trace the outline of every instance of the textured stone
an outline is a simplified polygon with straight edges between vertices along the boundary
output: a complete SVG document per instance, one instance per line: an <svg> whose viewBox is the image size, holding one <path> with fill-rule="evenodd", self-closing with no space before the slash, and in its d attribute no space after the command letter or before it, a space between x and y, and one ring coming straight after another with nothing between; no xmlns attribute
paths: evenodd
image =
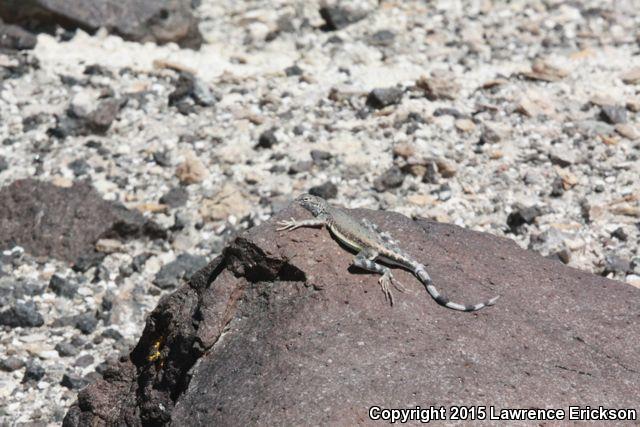
<svg viewBox="0 0 640 427"><path fill-rule="evenodd" d="M3 24L0 20L0 47L3 48L19 50L24 50L33 49L37 42L36 36L18 26Z"/></svg>
<svg viewBox="0 0 640 427"><path fill-rule="evenodd" d="M37 308L34 302L30 301L28 302L16 302L13 306L6 308L0 312L0 325L12 327L36 327L41 326L45 323L43 317Z"/></svg>
<svg viewBox="0 0 640 427"><path fill-rule="evenodd" d="M188 152L183 162L176 167L176 175L180 181L182 183L186 185L197 183L203 181L208 176L208 172L201 160L192 152Z"/></svg>
<svg viewBox="0 0 640 427"><path fill-rule="evenodd" d="M396 166L393 166L390 168L377 178L375 179L374 184L374 189L379 192L388 191L386 190L397 188L401 186L403 182L405 177L401 169Z"/></svg>
<svg viewBox="0 0 640 427"><path fill-rule="evenodd" d="M56 295L61 296L72 299L76 294L78 290L78 285L70 282L69 280L58 275L54 274L51 278L49 282L49 287Z"/></svg>
<svg viewBox="0 0 640 427"><path fill-rule="evenodd" d="M376 109L380 109L388 106L400 103L403 93L401 89L394 87L388 88L377 88L371 91L368 96L366 101L367 105L371 107Z"/></svg>
<svg viewBox="0 0 640 427"><path fill-rule="evenodd" d="M7 372L12 372L21 368L24 367L25 363L21 358L14 356L7 356L0 359L0 370Z"/></svg>
<svg viewBox="0 0 640 427"><path fill-rule="evenodd" d="M181 207L185 205L188 199L189 193L185 188L181 187L175 187L170 189L167 193L160 197L159 202L167 205L173 208Z"/></svg>
<svg viewBox="0 0 640 427"><path fill-rule="evenodd" d="M192 275L207 264L207 260L205 257L188 254L180 254L175 260L163 266L157 274L154 280L155 285L162 289L173 288L178 286L181 280L189 280Z"/></svg>
<svg viewBox="0 0 640 427"><path fill-rule="evenodd" d="M639 84L640 82L640 67L635 67L631 69L622 74L621 77L622 81L626 84Z"/></svg>
<svg viewBox="0 0 640 427"><path fill-rule="evenodd" d="M604 105L601 109L601 119L610 124L622 124L627 122L627 112L624 106L612 105Z"/></svg>
<svg viewBox="0 0 640 427"><path fill-rule="evenodd" d="M98 321L95 316L93 312L87 312L74 317L74 326L84 334L90 334L96 329Z"/></svg>
<svg viewBox="0 0 640 427"><path fill-rule="evenodd" d="M311 419L323 424L356 424L364 420L373 401L384 407L447 405L462 401L469 405L495 405L499 407L566 407L576 403L574 393L567 393L567 384L580 384L580 405L601 406L603 394L614 407L635 407L640 386L640 341L620 338L640 335L640 324L634 320L640 289L574 269L519 248L513 241L426 220L413 221L395 213L353 210L356 217L366 217L391 232L407 252L427 265L437 287L456 301L471 302L497 294L503 296L496 305L473 314L451 311L437 305L410 273L395 269L393 273L409 292L396 294L396 305L388 307L373 273L358 274L351 266L353 257L323 231L306 227L286 234L275 232L275 220L309 217L301 207L291 207L265 223L237 237L221 255L170 296L163 299L149 317L144 332L129 358L103 369L104 378L84 389L66 416L64 425L129 424L249 425L254 423L300 425Z"/></svg>
<svg viewBox="0 0 640 427"><path fill-rule="evenodd" d="M542 214L542 210L536 206L525 206L517 204L513 207L513 211L508 215L507 220L507 224L513 232L517 232L520 227L526 224L532 224L535 219Z"/></svg>
<svg viewBox="0 0 640 427"><path fill-rule="evenodd" d="M80 389L87 385L88 381L76 374L65 373L60 383L63 386L69 389Z"/></svg>
<svg viewBox="0 0 640 427"><path fill-rule="evenodd" d="M93 32L102 27L129 40L140 41L154 41L158 43L176 42L185 47L198 48L202 42L202 37L197 27L197 20L192 16L190 0L171 0L159 2L152 0L129 0L125 2L114 0L95 1L91 0L5 0L0 3L0 17L6 22L30 26L37 29L54 27L58 25L71 29L80 28L87 31Z"/></svg>
<svg viewBox="0 0 640 427"><path fill-rule="evenodd" d="M326 199L332 199L336 197L338 193L338 187L330 181L328 181L320 185L309 188L309 193Z"/></svg>
<svg viewBox="0 0 640 427"><path fill-rule="evenodd" d="M270 148L279 142L278 141L274 129L270 129L265 131L260 134L256 148Z"/></svg>
<svg viewBox="0 0 640 427"><path fill-rule="evenodd" d="M323 29L327 31L333 31L342 29L364 18L367 14L339 6L326 6L320 8L319 12L325 23Z"/></svg>
<svg viewBox="0 0 640 427"><path fill-rule="evenodd" d="M426 97L431 100L441 99L454 100L457 96L460 90L460 86L454 77L443 72L436 72L429 76L423 76L416 81L416 86L424 91Z"/></svg>
<svg viewBox="0 0 640 427"><path fill-rule="evenodd" d="M46 373L45 369L34 360L31 360L27 365L23 378L23 382L34 381L38 381L42 379Z"/></svg>
<svg viewBox="0 0 640 427"><path fill-rule="evenodd" d="M135 238L145 235L153 237L157 234L155 224L146 220L139 212L128 210L123 205L103 200L88 182L76 182L71 188L61 188L48 183L31 179L17 180L10 185L0 189L0 205L5 208L0 210L0 249L4 250L19 245L34 256L49 256L68 261L76 261L83 257L87 258L89 266L94 265L100 257L92 257L93 247L99 238L119 238L126 239Z"/></svg>

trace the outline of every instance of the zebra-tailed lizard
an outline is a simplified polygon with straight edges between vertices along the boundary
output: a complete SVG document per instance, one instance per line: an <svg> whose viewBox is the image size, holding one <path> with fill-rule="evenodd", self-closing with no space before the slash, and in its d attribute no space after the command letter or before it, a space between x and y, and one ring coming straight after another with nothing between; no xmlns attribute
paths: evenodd
<svg viewBox="0 0 640 427"><path fill-rule="evenodd" d="M451 301L441 294L435 287L424 265L414 259L398 247L397 243L386 233L380 231L377 226L365 219L360 221L353 217L343 210L331 205L323 198L307 194L303 194L294 200L311 213L315 219L297 221L293 218L289 221L280 221L278 231L291 230L301 227L311 227L326 226L339 242L358 252L352 264L363 269L381 274L379 281L386 298L393 303L390 285L403 292L403 289L393 276L389 268L376 262L377 259L386 264L398 266L410 271L424 284L429 294L441 305L454 310L463 311L475 311L494 304L499 297L494 297L486 301L473 305L465 305Z"/></svg>

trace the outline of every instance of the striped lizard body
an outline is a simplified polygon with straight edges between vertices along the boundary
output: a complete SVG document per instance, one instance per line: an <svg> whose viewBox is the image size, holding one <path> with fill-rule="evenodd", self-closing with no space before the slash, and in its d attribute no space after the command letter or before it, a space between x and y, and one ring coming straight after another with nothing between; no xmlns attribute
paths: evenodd
<svg viewBox="0 0 640 427"><path fill-rule="evenodd" d="M475 311L494 304L499 297L497 296L486 301L472 305L465 305L451 301L439 292L435 287L424 265L414 259L398 247L397 243L387 234L380 231L378 227L366 220L359 221L344 211L331 205L325 200L319 197L307 194L303 194L294 201L312 213L314 219L298 221L294 219L279 222L278 231L291 230L301 227L309 227L326 226L337 240L357 253L352 264L363 269L381 274L379 281L385 296L393 304L391 289L392 284L398 290L403 291L403 289L393 276L389 268L376 262L377 259L388 265L395 265L410 271L423 283L427 291L438 304L454 310L463 311Z"/></svg>

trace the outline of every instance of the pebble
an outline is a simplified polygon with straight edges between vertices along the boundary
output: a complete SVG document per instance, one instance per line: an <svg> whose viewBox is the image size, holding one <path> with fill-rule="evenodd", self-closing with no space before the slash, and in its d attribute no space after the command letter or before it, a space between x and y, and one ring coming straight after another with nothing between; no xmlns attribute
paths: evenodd
<svg viewBox="0 0 640 427"><path fill-rule="evenodd" d="M44 319L33 301L29 301L27 302L16 302L10 307L3 310L0 314L0 325L12 327L36 327L44 325Z"/></svg>
<svg viewBox="0 0 640 427"><path fill-rule="evenodd" d="M454 77L445 72L435 72L430 76L423 76L418 79L416 83L416 86L424 91L426 97L431 100L436 100L440 99L449 100L455 100L457 97L460 90L460 86Z"/></svg>
<svg viewBox="0 0 640 427"><path fill-rule="evenodd" d="M567 167L573 164L577 163L579 154L574 150L565 146L557 145L552 148L549 154L549 159L552 163L557 165L561 167Z"/></svg>
<svg viewBox="0 0 640 427"><path fill-rule="evenodd" d="M627 275L626 282L635 287L640 289L640 275L634 274Z"/></svg>
<svg viewBox="0 0 640 427"><path fill-rule="evenodd" d="M395 157L400 157L404 159L408 159L416 155L415 145L403 142L396 144L393 148L393 153Z"/></svg>
<svg viewBox="0 0 640 427"><path fill-rule="evenodd" d="M319 165L320 165L332 159L333 155L329 152L321 150L310 150L310 155L314 164Z"/></svg>
<svg viewBox="0 0 640 427"><path fill-rule="evenodd" d="M310 171L313 165L313 161L308 161L304 160L306 161L299 161L292 164L289 169L288 173L292 175Z"/></svg>
<svg viewBox="0 0 640 427"><path fill-rule="evenodd" d="M87 174L91 170L91 166L87 162L86 160L82 159L76 159L67 165L69 169L73 172L76 177L82 176Z"/></svg>
<svg viewBox="0 0 640 427"><path fill-rule="evenodd" d="M95 361L95 359L92 355L88 354L84 354L76 359L73 364L73 366L81 368L85 368L92 365Z"/></svg>
<svg viewBox="0 0 640 427"><path fill-rule="evenodd" d="M25 366L25 362L20 358L16 356L4 356L0 361L0 370L7 372L11 372L20 369Z"/></svg>
<svg viewBox="0 0 640 427"><path fill-rule="evenodd" d="M294 64L294 65L287 67L284 71L286 76L290 77L291 76L299 76L303 74L303 71L298 65Z"/></svg>
<svg viewBox="0 0 640 427"><path fill-rule="evenodd" d="M640 135L634 126L628 123L617 123L615 127L616 132L622 136L631 140L635 140L640 138Z"/></svg>
<svg viewBox="0 0 640 427"><path fill-rule="evenodd" d="M541 59L536 59L532 65L531 70L520 74L527 79L550 82L556 82L566 77L569 73L569 72L553 65Z"/></svg>
<svg viewBox="0 0 640 427"><path fill-rule="evenodd" d="M507 224L511 230L513 232L517 234L522 226L526 224L532 224L536 218L542 215L542 211L540 207L536 206L527 206L516 204L513 208L512 212L508 215L507 220Z"/></svg>
<svg viewBox="0 0 640 427"><path fill-rule="evenodd" d="M333 31L342 29L364 18L367 14L363 13L357 13L356 11L339 6L324 6L319 9L320 15L325 22L323 29L326 31Z"/></svg>
<svg viewBox="0 0 640 427"><path fill-rule="evenodd" d="M241 190L234 185L226 184L211 198L203 198L198 211L204 221L213 221L226 220L232 215L238 218L242 218L248 215L252 211L252 206Z"/></svg>
<svg viewBox="0 0 640 427"><path fill-rule="evenodd" d="M449 178L453 177L456 173L457 169L454 163L447 160L443 158L439 158L435 160L439 174L444 178Z"/></svg>
<svg viewBox="0 0 640 427"><path fill-rule="evenodd" d="M154 162L158 165L162 167L168 167L172 165L172 161L171 156L169 152L165 150L161 150L163 151L155 151L152 155Z"/></svg>
<svg viewBox="0 0 640 427"><path fill-rule="evenodd" d="M203 163L193 152L189 152L185 157L185 160L176 167L176 175L182 184L187 185L201 182L208 176L208 172Z"/></svg>
<svg viewBox="0 0 640 427"><path fill-rule="evenodd" d="M455 122L455 127L459 130L463 132L470 132L474 131L476 127L475 123L471 120L462 118L463 119L457 119Z"/></svg>
<svg viewBox="0 0 640 427"><path fill-rule="evenodd" d="M543 115L549 116L554 113L554 109L552 104L548 102L541 98L536 97L532 97L525 95L519 102L516 107L515 111L520 113L528 117L534 118Z"/></svg>
<svg viewBox="0 0 640 427"><path fill-rule="evenodd" d="M75 316L74 321L74 326L80 331L84 334L89 334L93 332L97 327L98 321L94 314L90 312L89 312Z"/></svg>
<svg viewBox="0 0 640 427"><path fill-rule="evenodd" d="M8 169L9 168L9 164L6 158L6 157L0 155L0 172L2 172Z"/></svg>
<svg viewBox="0 0 640 427"><path fill-rule="evenodd" d="M206 257L184 253L178 256L175 260L163 266L154 278L153 282L159 289L167 289L174 288L180 285L181 280L189 280L192 275L197 271L207 265L208 261Z"/></svg>
<svg viewBox="0 0 640 427"><path fill-rule="evenodd" d="M87 118L85 125L88 130L87 133L105 134L113 122L116 118L123 104L122 100L111 98L99 103L97 107Z"/></svg>
<svg viewBox="0 0 640 427"><path fill-rule="evenodd" d="M605 256L605 265L603 273L605 275L610 273L619 274L624 274L632 271L631 264L629 260L613 254L609 254Z"/></svg>
<svg viewBox="0 0 640 427"><path fill-rule="evenodd" d="M553 197L561 197L564 193L565 190L562 178L558 176L553 181L551 185L551 190L550 195Z"/></svg>
<svg viewBox="0 0 640 427"><path fill-rule="evenodd" d="M0 47L4 49L27 50L33 49L37 43L37 39L35 35L24 29L20 26L16 25L0 23Z"/></svg>
<svg viewBox="0 0 640 427"><path fill-rule="evenodd" d="M63 357L74 356L78 354L79 350L74 346L70 343L65 342L61 342L61 343L56 344L55 349L60 356Z"/></svg>
<svg viewBox="0 0 640 427"><path fill-rule="evenodd" d="M72 390L80 389L84 387L88 384L87 380L76 374L70 373L65 373L62 378L60 384L65 387Z"/></svg>
<svg viewBox="0 0 640 427"><path fill-rule="evenodd" d="M621 77L622 81L626 84L632 85L635 84L640 84L640 67L635 67L631 69L622 74Z"/></svg>
<svg viewBox="0 0 640 427"><path fill-rule="evenodd" d="M338 193L338 187L333 183L328 181L320 185L309 188L309 194L311 194L328 200L336 198Z"/></svg>
<svg viewBox="0 0 640 427"><path fill-rule="evenodd" d="M22 381L25 382L32 381L36 382L41 380L44 376L46 372L44 368L34 360L32 360L27 363L25 372Z"/></svg>
<svg viewBox="0 0 640 427"><path fill-rule="evenodd" d="M626 106L627 109L632 112L640 112L640 99L633 99L627 101Z"/></svg>
<svg viewBox="0 0 640 427"><path fill-rule="evenodd" d="M401 89L394 87L387 88L378 88L371 91L367 97L366 104L370 107L376 109L380 109L395 104L399 104L402 99L403 93Z"/></svg>
<svg viewBox="0 0 640 427"><path fill-rule="evenodd" d="M407 197L407 200L411 203L415 205L423 207L426 206L433 205L435 201L436 200L432 197L427 195L419 194L412 194Z"/></svg>
<svg viewBox="0 0 640 427"><path fill-rule="evenodd" d="M625 107L617 105L603 105L601 109L600 115L601 119L607 123L614 125L627 123L627 112Z"/></svg>
<svg viewBox="0 0 640 427"><path fill-rule="evenodd" d="M482 133L481 134L479 144L488 144L497 143L501 141L504 137L503 133L497 126L493 125L487 123L483 125Z"/></svg>
<svg viewBox="0 0 640 427"><path fill-rule="evenodd" d="M258 142L255 147L260 148L266 149L271 148L279 142L275 134L275 129L271 129L265 131L261 133L258 139Z"/></svg>
<svg viewBox="0 0 640 427"><path fill-rule="evenodd" d="M173 187L167 192L162 196L160 197L159 202L167 205L173 208L183 207L187 202L189 195L188 191L183 187Z"/></svg>
<svg viewBox="0 0 640 427"><path fill-rule="evenodd" d="M112 328L106 328L102 333L102 337L112 339L116 341L121 341L123 338L122 334L116 330Z"/></svg>
<svg viewBox="0 0 640 427"><path fill-rule="evenodd" d="M451 116L455 118L459 118L463 116L457 109L449 107L444 107L442 108L436 108L433 113L434 118L435 117L446 116Z"/></svg>
<svg viewBox="0 0 640 427"><path fill-rule="evenodd" d="M48 287L57 295L71 299L73 299L76 294L78 290L78 285L73 283L67 279L61 276L54 274L50 279Z"/></svg>
<svg viewBox="0 0 640 427"><path fill-rule="evenodd" d="M404 181L405 177L400 168L396 166L392 166L391 168L386 171L380 176L374 180L374 184L373 186L376 191L381 192L400 187Z"/></svg>
<svg viewBox="0 0 640 427"><path fill-rule="evenodd" d="M379 30L372 34L368 39L369 44L375 46L383 47L387 47L393 45L396 36L394 32L390 30L382 29L384 30Z"/></svg>
<svg viewBox="0 0 640 427"><path fill-rule="evenodd" d="M99 252L109 254L122 251L123 247L122 243L118 240L114 239L99 239L95 245L95 249Z"/></svg>

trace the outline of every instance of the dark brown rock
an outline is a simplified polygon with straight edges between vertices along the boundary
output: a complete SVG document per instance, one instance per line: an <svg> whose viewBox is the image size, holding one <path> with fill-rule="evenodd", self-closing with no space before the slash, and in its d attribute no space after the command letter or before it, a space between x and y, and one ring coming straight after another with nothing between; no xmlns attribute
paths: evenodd
<svg viewBox="0 0 640 427"><path fill-rule="evenodd" d="M73 261L92 252L96 241L101 238L137 238L156 230L139 212L129 210L122 205L102 199L88 182L77 182L70 188L57 187L50 183L29 179L15 181L10 185L0 189L0 237L0 250L8 249L16 245L22 246L25 250L35 256L52 257L68 261Z"/></svg>
<svg viewBox="0 0 640 427"><path fill-rule="evenodd" d="M170 423L185 425L304 425L311 419L317 424L366 424L370 405L392 408L437 405L493 405L500 408L567 408L569 404L635 408L640 387L640 341L632 338L640 335L639 309L640 289L586 273L521 249L510 240L425 220L414 221L395 213L354 210L356 216L368 218L393 235L409 253L426 264L438 288L458 302L476 302L497 294L503 295L496 305L475 313L459 313L437 305L410 273L395 269L395 275L408 291L396 294L396 305L387 305L374 275L350 268L352 257L322 229L305 228L286 233L275 232L275 220L309 217L300 207L289 207L269 221L236 238L221 255L170 296L164 297L150 316L142 336L131 356L104 373L104 379L83 390L65 418L65 426L101 424L154 425Z"/></svg>
<svg viewBox="0 0 640 427"><path fill-rule="evenodd" d="M139 41L153 41L161 44L175 41L183 47L199 48L202 43L202 38L191 10L190 0L168 0L164 1L146 0L130 0L126 1L110 0L5 0L0 3L0 18L7 22L31 27L38 30L47 29L59 25L69 29L81 28L92 33L101 27L128 40Z"/></svg>

